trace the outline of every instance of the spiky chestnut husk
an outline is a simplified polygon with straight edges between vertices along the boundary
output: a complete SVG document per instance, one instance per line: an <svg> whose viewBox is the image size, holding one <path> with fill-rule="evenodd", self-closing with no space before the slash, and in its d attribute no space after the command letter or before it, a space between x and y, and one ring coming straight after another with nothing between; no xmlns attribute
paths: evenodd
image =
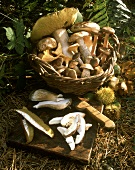
<svg viewBox="0 0 135 170"><path fill-rule="evenodd" d="M98 100L100 100L103 104L107 105L113 103L115 99L115 94L113 90L109 87L103 87L101 88L96 92Z"/></svg>

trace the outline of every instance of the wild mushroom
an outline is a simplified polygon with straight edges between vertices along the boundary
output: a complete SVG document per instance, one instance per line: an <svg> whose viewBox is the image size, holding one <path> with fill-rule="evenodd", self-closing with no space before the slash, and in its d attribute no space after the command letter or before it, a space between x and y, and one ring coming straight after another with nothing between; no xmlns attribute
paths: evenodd
<svg viewBox="0 0 135 170"><path fill-rule="evenodd" d="M94 68L90 65L92 64L83 64L83 66L82 64L80 68L84 69L83 70L81 76L82 78L86 77L90 77L90 70L94 70Z"/></svg>
<svg viewBox="0 0 135 170"><path fill-rule="evenodd" d="M103 47L108 48L108 41L109 43L108 39L109 41L109 36L110 34L114 34L115 32L115 30L113 28L109 27L103 27L102 30L103 34L104 32L105 34L104 40Z"/></svg>
<svg viewBox="0 0 135 170"><path fill-rule="evenodd" d="M38 51L41 52L46 50L49 49L49 50L57 47L57 43L55 39L51 37L47 37L42 39L38 42L37 47Z"/></svg>
<svg viewBox="0 0 135 170"><path fill-rule="evenodd" d="M64 118L62 117L54 117L56 118L52 118L49 122L49 125L60 124L62 119Z"/></svg>
<svg viewBox="0 0 135 170"><path fill-rule="evenodd" d="M66 99L58 101L44 101L40 102L32 107L37 109L40 108L42 108L46 107L57 110L62 110L69 106L70 104L71 106L72 100L71 98L67 99Z"/></svg>
<svg viewBox="0 0 135 170"><path fill-rule="evenodd" d="M50 55L50 50L47 49L44 51L43 52L42 60L49 63L49 62L53 62L52 61L57 59L58 57L59 56L54 57L51 53Z"/></svg>
<svg viewBox="0 0 135 170"><path fill-rule="evenodd" d="M93 44L92 35L90 33L89 36L85 36L83 37L84 41L88 48L91 54Z"/></svg>
<svg viewBox="0 0 135 170"><path fill-rule="evenodd" d="M94 68L98 66L100 61L98 57L94 57L90 60L90 65L91 63L92 67L94 67Z"/></svg>
<svg viewBox="0 0 135 170"><path fill-rule="evenodd" d="M77 75L78 78L81 74L81 71L77 65L78 65L78 62L74 60L72 60L69 64L69 68L71 68L75 70Z"/></svg>
<svg viewBox="0 0 135 170"><path fill-rule="evenodd" d="M78 53L78 49L79 45L80 44L76 43L74 44L73 44L68 47L68 51L72 53L73 55L77 53Z"/></svg>
<svg viewBox="0 0 135 170"><path fill-rule="evenodd" d="M100 53L100 55L98 57L100 60L101 65L105 62L108 56L110 56L111 52L110 49L103 47L99 47L99 49L98 49Z"/></svg>
<svg viewBox="0 0 135 170"><path fill-rule="evenodd" d="M88 48L84 42L83 38L84 36L88 36L89 34L89 33L85 31L80 31L82 32L77 32L71 35L69 38L68 42L73 43L73 42L77 42L79 45L79 49L82 55L83 59L84 62L86 58L88 58L86 57L90 55L90 52Z"/></svg>
<svg viewBox="0 0 135 170"><path fill-rule="evenodd" d="M43 89L40 89L36 90L30 93L29 98L31 101L43 101L47 100L54 101L59 101L64 99L62 94L56 94L47 90Z"/></svg>
<svg viewBox="0 0 135 170"><path fill-rule="evenodd" d="M77 74L75 70L70 68L66 68L65 71L65 75L66 77L70 77L74 79L78 78L77 77Z"/></svg>
<svg viewBox="0 0 135 170"><path fill-rule="evenodd" d="M55 12L51 14L44 16L38 19L33 27L31 35L31 41L34 43L39 40L46 36L50 35L56 30L61 28L65 28L70 26L74 24L74 23L77 18L77 16L78 10L74 8L65 8L60 11Z"/></svg>
<svg viewBox="0 0 135 170"><path fill-rule="evenodd" d="M100 30L100 26L97 24L93 22L79 22L81 23L77 23L72 26L71 29L72 32L81 31L86 31L90 33L90 34L93 33L94 35L93 46L92 44L91 54L88 55L93 55L91 56L95 55L96 45L97 47L98 34ZM91 35L89 35L90 37L90 42L89 42L91 45Z"/></svg>
<svg viewBox="0 0 135 170"><path fill-rule="evenodd" d="M57 42L61 44L62 50L63 55L68 57L71 58L72 61L72 55L73 57L72 53L68 51L69 46L68 41L69 37L66 29L62 28L60 29L58 29L52 33L53 37L55 38Z"/></svg>

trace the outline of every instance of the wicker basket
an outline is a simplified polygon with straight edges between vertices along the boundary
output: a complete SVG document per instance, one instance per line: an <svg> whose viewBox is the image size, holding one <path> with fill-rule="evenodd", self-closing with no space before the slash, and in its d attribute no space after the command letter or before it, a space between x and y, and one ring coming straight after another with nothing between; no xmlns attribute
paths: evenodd
<svg viewBox="0 0 135 170"><path fill-rule="evenodd" d="M90 76L89 78L79 78L75 79L68 77L64 77L57 74L51 65L45 62L34 54L30 54L29 56L29 60L31 65L36 72L44 79L49 86L54 88L58 89L64 93L71 93L77 95L82 95L90 91L95 91L110 77L113 73L113 67L115 63L116 59L116 57L115 56L111 56L108 61L108 66L106 70L102 73L94 76Z"/></svg>

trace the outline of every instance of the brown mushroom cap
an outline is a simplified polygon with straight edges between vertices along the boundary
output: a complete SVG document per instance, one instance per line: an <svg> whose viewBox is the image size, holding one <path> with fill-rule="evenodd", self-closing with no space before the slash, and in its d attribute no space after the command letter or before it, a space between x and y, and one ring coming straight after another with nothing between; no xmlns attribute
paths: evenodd
<svg viewBox="0 0 135 170"><path fill-rule="evenodd" d="M38 51L40 51L40 52L45 50L48 49L52 49L57 47L57 43L55 39L51 37L46 37L48 38L44 38L39 41L37 45Z"/></svg>
<svg viewBox="0 0 135 170"><path fill-rule="evenodd" d="M103 27L102 29L102 33L103 32L111 34L114 34L115 32L115 30L113 28L109 27Z"/></svg>
<svg viewBox="0 0 135 170"><path fill-rule="evenodd" d="M83 31L85 31L90 32L95 30L99 31L100 30L100 26L97 24L93 22L79 22L81 23L77 23L72 26L71 29L72 32Z"/></svg>
<svg viewBox="0 0 135 170"><path fill-rule="evenodd" d="M68 42L75 42L77 39L82 38L85 36L88 36L90 34L88 32L84 31L79 31L81 32L77 32L71 35L69 38Z"/></svg>
<svg viewBox="0 0 135 170"><path fill-rule="evenodd" d="M82 64L80 68L85 69L94 70L94 69L91 64Z"/></svg>
<svg viewBox="0 0 135 170"><path fill-rule="evenodd" d="M31 35L31 41L34 42L38 41L38 40L42 39L42 37L49 35L56 30L61 28L65 28L71 26L75 21L77 17L78 10L74 8L65 8L60 11L55 12L51 14L44 16L38 19L33 27Z"/></svg>

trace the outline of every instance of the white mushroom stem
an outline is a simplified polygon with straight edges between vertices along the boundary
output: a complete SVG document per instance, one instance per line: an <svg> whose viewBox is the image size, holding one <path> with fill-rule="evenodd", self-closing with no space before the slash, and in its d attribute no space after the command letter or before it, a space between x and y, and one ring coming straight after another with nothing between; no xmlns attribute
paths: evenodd
<svg viewBox="0 0 135 170"><path fill-rule="evenodd" d="M83 39L83 37L81 38L79 38L75 41L79 44L79 48L83 58L84 63L85 61L88 55L89 56L90 56L90 52L88 48Z"/></svg>
<svg viewBox="0 0 135 170"><path fill-rule="evenodd" d="M52 33L54 34L52 34L55 39L56 39L57 43L60 43L62 48L62 51L64 55L72 58L72 56L73 56L71 52L68 51L69 46L68 41L69 37L66 29L62 28L61 29L57 29L57 30Z"/></svg>

